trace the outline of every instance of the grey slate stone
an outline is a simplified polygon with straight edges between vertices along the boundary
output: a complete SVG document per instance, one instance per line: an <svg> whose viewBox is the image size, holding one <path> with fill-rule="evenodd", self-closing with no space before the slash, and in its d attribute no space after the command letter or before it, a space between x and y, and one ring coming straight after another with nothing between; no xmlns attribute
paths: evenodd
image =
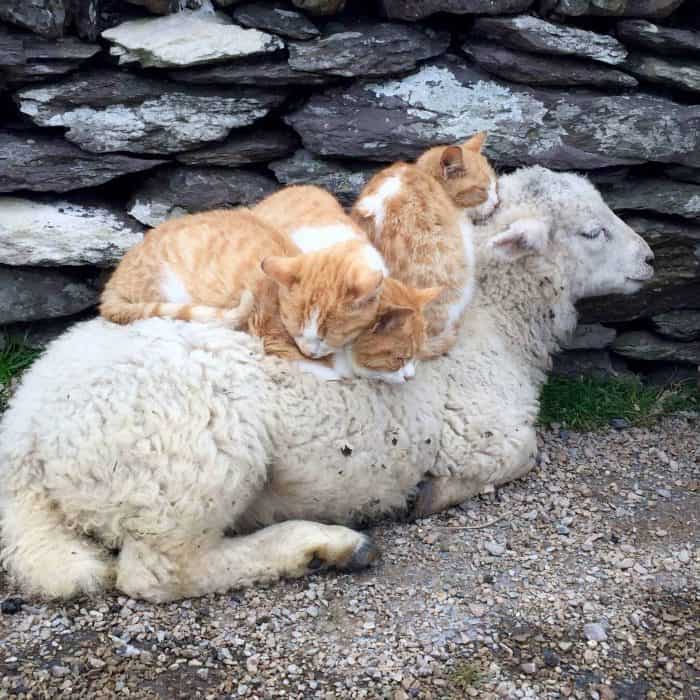
<svg viewBox="0 0 700 700"><path fill-rule="evenodd" d="M246 85L261 87L274 87L290 85L324 85L336 79L331 76L298 71L291 67L286 58L265 58L255 60L235 62L213 66L208 68L183 70L171 72L169 76L175 81L201 85L219 84Z"/></svg>
<svg viewBox="0 0 700 700"><path fill-rule="evenodd" d="M551 373L555 375L573 378L586 377L590 376L602 379L615 378L631 374L622 358L614 357L606 350L572 350L554 355Z"/></svg>
<svg viewBox="0 0 700 700"><path fill-rule="evenodd" d="M116 154L97 155L84 151L59 137L51 137L35 131L22 132L0 131L0 192L27 190L39 192L64 192L76 189L100 185L122 175L147 170L165 162L161 160L151 160Z"/></svg>
<svg viewBox="0 0 700 700"><path fill-rule="evenodd" d="M222 142L195 151L191 151L179 154L176 158L179 162L189 165L209 165L227 167L237 167L251 163L266 162L284 157L294 152L299 144L299 139L291 129L277 128L264 128L258 129L254 128L234 133Z"/></svg>
<svg viewBox="0 0 700 700"><path fill-rule="evenodd" d="M601 350L611 345L617 334L615 329L605 327L600 324L579 324L571 338L567 342L563 344L564 349L571 350Z"/></svg>
<svg viewBox="0 0 700 700"><path fill-rule="evenodd" d="M662 338L646 331L629 331L620 335L613 344L612 350L616 353L630 359L649 361L662 361L684 363L700 365L700 341L681 342Z"/></svg>
<svg viewBox="0 0 700 700"><path fill-rule="evenodd" d="M295 152L293 156L289 158L272 162L269 166L275 174L278 180L284 185L299 184L314 184L325 188L334 193L339 200L347 206L351 206L365 185L377 171L379 167L373 164L361 164L319 158L304 149Z"/></svg>
<svg viewBox="0 0 700 700"><path fill-rule="evenodd" d="M165 68L184 68L255 56L278 51L284 48L284 43L279 37L254 29L247 29L235 24L225 14L184 11L166 16L131 19L102 32L102 37L112 43L110 54L118 58L119 64L139 63L142 67Z"/></svg>
<svg viewBox="0 0 700 700"><path fill-rule="evenodd" d="M510 47L536 53L590 58L597 61L613 65L622 63L627 55L627 49L614 37L586 30L554 23L529 15L521 15L514 17L489 17L476 19L472 32L476 38L486 37L497 40Z"/></svg>
<svg viewBox="0 0 700 700"><path fill-rule="evenodd" d="M206 143L222 139L234 128L250 125L284 100L284 93L238 88L208 88L187 86L138 76L124 72L103 70L87 72L46 87L23 89L15 96L21 111L41 126L63 126L68 128L66 138L86 150L100 153L113 151L164 154L190 149Z"/></svg>
<svg viewBox="0 0 700 700"><path fill-rule="evenodd" d="M546 0L547 9L559 14L570 17L577 17L586 15L603 16L614 16L644 18L663 18L668 16L682 5L685 0Z"/></svg>
<svg viewBox="0 0 700 700"><path fill-rule="evenodd" d="M224 168L192 168L173 166L163 169L150 176L133 196L128 207L129 214L142 223L148 226L154 226L166 220L183 214L242 205L252 205L278 188L274 180L250 171Z"/></svg>
<svg viewBox="0 0 700 700"><path fill-rule="evenodd" d="M624 63L622 67L627 71L643 81L664 85L691 92L700 92L700 60L693 61L685 58L662 58L657 56L637 54L631 54Z"/></svg>
<svg viewBox="0 0 700 700"><path fill-rule="evenodd" d="M0 4L0 19L11 23L46 37L54 38L62 35L68 18L65 0L3 0Z"/></svg>
<svg viewBox="0 0 700 700"><path fill-rule="evenodd" d="M664 173L670 178L684 182L700 184L700 168L694 168L672 165L664 168Z"/></svg>
<svg viewBox="0 0 700 700"><path fill-rule="evenodd" d="M534 0L380 0L380 6L388 18L401 20L416 21L427 17L438 12L460 14L487 14L491 15L517 13L526 10L533 4Z"/></svg>
<svg viewBox="0 0 700 700"><path fill-rule="evenodd" d="M294 70L308 72L326 74L339 77L371 77L406 72L415 68L417 62L444 53L451 41L448 33L426 32L411 26L392 23L353 22L344 24L332 23L321 38L306 42L294 42L289 45L289 64Z"/></svg>
<svg viewBox="0 0 700 700"><path fill-rule="evenodd" d="M292 0L292 4L298 8L313 15L322 16L326 16L333 15L343 10L347 0Z"/></svg>
<svg viewBox="0 0 700 700"><path fill-rule="evenodd" d="M687 341L700 340L700 309L695 310L675 310L653 316L651 319L652 326L657 333L670 338L682 341ZM697 302L700 308L700 298Z"/></svg>
<svg viewBox="0 0 700 700"><path fill-rule="evenodd" d="M99 298L97 275L93 272L86 273L82 270L74 272L41 268L24 268L0 266L0 325L21 321L31 321L72 315L94 306Z"/></svg>
<svg viewBox="0 0 700 700"><path fill-rule="evenodd" d="M505 80L536 86L591 86L618 89L632 88L638 85L637 79L621 71L592 62L575 58L544 56L506 48L490 42L481 41L477 39L469 39L461 45L462 51L482 69Z"/></svg>
<svg viewBox="0 0 700 700"><path fill-rule="evenodd" d="M143 229L120 208L105 202L83 197L77 199L0 197L0 264L8 265L55 266L75 266L92 265L103 267L114 265L127 250L138 243L142 237Z"/></svg>
<svg viewBox="0 0 700 700"><path fill-rule="evenodd" d="M304 15L290 9L288 4L280 2L251 2L237 7L233 13L234 20L244 26L258 29L294 39L303 40L314 38L320 34L318 28Z"/></svg>
<svg viewBox="0 0 700 700"><path fill-rule="evenodd" d="M664 54L671 54L691 52L700 53L700 31L689 30L667 27L644 20L624 20L617 23L616 34L628 45L654 50Z"/></svg>
<svg viewBox="0 0 700 700"><path fill-rule="evenodd" d="M588 169L653 161L700 166L700 105L682 105L663 98L644 94L608 95L578 91L559 91L529 88L501 82L450 55L421 66L415 74L399 79L361 83L313 95L305 105L284 118L300 135L306 149L323 156L353 157L387 162L414 157L433 144L456 142L480 130L491 132L486 148L488 155L502 165L539 164L556 169Z"/></svg>
<svg viewBox="0 0 700 700"><path fill-rule="evenodd" d="M601 191L607 203L615 210L649 211L672 215L677 215L689 218L700 219L700 186L695 184L680 182L666 178L632 178L613 184L600 186Z"/></svg>
<svg viewBox="0 0 700 700"><path fill-rule="evenodd" d="M36 35L13 31L6 27L0 26L0 76L7 83L35 82L67 73L75 69L82 63L102 51L99 45L85 43L73 37L57 39L46 39Z"/></svg>

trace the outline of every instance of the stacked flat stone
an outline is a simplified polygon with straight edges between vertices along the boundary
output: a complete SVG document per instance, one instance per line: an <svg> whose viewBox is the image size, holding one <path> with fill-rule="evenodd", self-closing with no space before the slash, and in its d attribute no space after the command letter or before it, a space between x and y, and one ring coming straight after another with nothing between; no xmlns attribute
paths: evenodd
<svg viewBox="0 0 700 700"><path fill-rule="evenodd" d="M538 163L553 169L587 171L612 207L654 247L658 276L636 295L590 300L581 305L582 325L569 347L570 367L625 371L622 359L699 364L700 331L700 19L695 0L382 0L364 8L336 0L140 0L7 0L0 4L0 87L7 107L0 118L0 324L13 331L20 324L72 319L93 309L103 274L147 229L172 216L218 207L249 205L286 183L315 183L329 188L348 206L375 171L393 160L413 158L427 146L458 141L481 129L489 131L488 155L502 169Z"/></svg>

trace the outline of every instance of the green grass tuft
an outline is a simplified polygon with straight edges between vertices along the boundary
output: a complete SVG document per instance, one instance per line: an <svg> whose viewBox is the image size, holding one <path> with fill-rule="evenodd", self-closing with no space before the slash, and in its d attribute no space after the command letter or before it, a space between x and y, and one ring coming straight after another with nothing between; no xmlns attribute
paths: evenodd
<svg viewBox="0 0 700 700"><path fill-rule="evenodd" d="M470 688L475 688L479 686L482 680L482 674L479 668L473 664L462 662L453 669L449 676L451 683L460 690L465 692Z"/></svg>
<svg viewBox="0 0 700 700"><path fill-rule="evenodd" d="M13 379L21 374L21 372L31 365L34 360L38 357L41 351L30 347L22 339L15 337L0 338L0 411L4 408L9 398L9 389Z"/></svg>
<svg viewBox="0 0 700 700"><path fill-rule="evenodd" d="M544 425L557 423L577 431L588 431L607 426L612 418L626 419L633 425L643 425L657 417L681 411L700 411L700 393L695 382L691 380L663 388L646 386L636 379L618 379L604 380L592 378L572 379L552 376L542 391L539 422Z"/></svg>

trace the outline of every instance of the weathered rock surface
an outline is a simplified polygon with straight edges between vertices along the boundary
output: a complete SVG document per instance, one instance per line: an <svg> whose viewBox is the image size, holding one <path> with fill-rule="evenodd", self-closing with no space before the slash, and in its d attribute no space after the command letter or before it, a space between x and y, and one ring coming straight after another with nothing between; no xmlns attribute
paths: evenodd
<svg viewBox="0 0 700 700"><path fill-rule="evenodd" d="M250 85L260 87L273 87L291 85L324 85L336 79L331 76L299 71L292 68L286 58L265 58L246 61L244 60L226 64L217 65L207 68L175 71L168 74L172 79L186 83L208 85L213 83L218 84Z"/></svg>
<svg viewBox="0 0 700 700"><path fill-rule="evenodd" d="M294 6L311 14L321 16L326 16L335 14L343 10L347 0L291 0Z"/></svg>
<svg viewBox="0 0 700 700"><path fill-rule="evenodd" d="M700 186L694 184L681 182L665 178L647 178L643 179L632 178L608 185L601 185L601 190L606 201L614 210L652 211L667 214L673 214L685 217L700 219Z"/></svg>
<svg viewBox="0 0 700 700"><path fill-rule="evenodd" d="M294 39L303 40L314 38L320 34L318 28L306 17L302 14L289 9L287 4L279 2L268 3L260 2L252 2L237 7L233 13L234 20L244 26L258 29Z"/></svg>
<svg viewBox="0 0 700 700"><path fill-rule="evenodd" d="M84 272L74 273L60 270L8 267L0 266L0 325L21 321L31 321L72 315L94 306L99 298L96 275L86 276Z"/></svg>
<svg viewBox="0 0 700 700"><path fill-rule="evenodd" d="M183 9L189 9L193 10L202 7L203 0L186 0L184 3L183 0L127 0L130 4L144 7L154 14L165 15L173 12L177 12Z"/></svg>
<svg viewBox="0 0 700 700"><path fill-rule="evenodd" d="M669 166L664 169L664 173L670 178L684 182L687 182L700 184L700 169L681 166Z"/></svg>
<svg viewBox="0 0 700 700"><path fill-rule="evenodd" d="M64 0L4 0L0 4L0 19L14 24L44 36L52 38L60 36L63 32L67 19L67 12Z"/></svg>
<svg viewBox="0 0 700 700"><path fill-rule="evenodd" d="M662 361L695 364L700 364L700 342L680 342L663 338L646 331L629 331L620 335L613 344L612 349L616 353L630 359L650 361Z"/></svg>
<svg viewBox="0 0 700 700"><path fill-rule="evenodd" d="M109 266L117 262L126 251L141 240L142 228L119 209L103 203L87 203L57 199L35 201L23 198L0 197L0 264L8 265L57 266L80 266L84 265Z"/></svg>
<svg viewBox="0 0 700 700"><path fill-rule="evenodd" d="M652 326L659 334L681 341L691 341L700 339L700 309L698 310L676 310L654 316L651 319ZM698 306L700 306L700 299L697 299Z"/></svg>
<svg viewBox="0 0 700 700"><path fill-rule="evenodd" d="M663 58L651 55L631 54L624 63L624 69L644 81L673 87L692 92L700 92L700 61L694 61L684 58Z"/></svg>
<svg viewBox="0 0 700 700"><path fill-rule="evenodd" d="M700 31L687 30L667 27L644 20L623 20L618 23L616 29L618 36L627 44L657 51L664 54L693 52L700 53Z"/></svg>
<svg viewBox="0 0 700 700"><path fill-rule="evenodd" d="M189 165L208 165L228 167L237 167L251 163L266 162L284 157L294 152L299 145L299 139L292 130L280 128L270 128L258 129L254 128L230 136L224 141L205 148L180 154L176 158L179 162Z"/></svg>
<svg viewBox="0 0 700 700"><path fill-rule="evenodd" d="M0 25L0 78L9 83L30 82L43 80L50 77L65 74L75 69L83 62L100 52L100 45L85 43L73 37L49 40L35 35L12 31Z"/></svg>
<svg viewBox="0 0 700 700"><path fill-rule="evenodd" d="M626 364L621 358L612 356L607 350L573 350L553 356L552 374L573 378L593 376L602 379L608 379L629 374Z"/></svg>
<svg viewBox="0 0 700 700"><path fill-rule="evenodd" d="M274 180L250 171L221 168L200 168L170 167L157 172L149 178L133 197L128 206L129 214L145 225L154 226L172 217L211 209L253 204L274 191L278 186Z"/></svg>
<svg viewBox="0 0 700 700"><path fill-rule="evenodd" d="M598 322L609 323L625 322L648 317L676 309L696 309L700 298L700 257L697 252L700 247L700 226L691 221L679 222L675 220L655 219L638 216L626 216L625 221L650 244L655 254L655 276L640 292L632 296L613 295L587 300L579 304L582 323Z"/></svg>
<svg viewBox="0 0 700 700"><path fill-rule="evenodd" d="M189 11L185 10L168 16L131 20L103 32L102 36L113 44L110 52L119 59L120 64L137 62L144 67L166 67L170 68L192 66L263 54L273 52L284 48L284 42L277 37L254 29L245 29L232 23L223 15Z"/></svg>
<svg viewBox="0 0 700 700"><path fill-rule="evenodd" d="M318 158L306 150L301 149L295 152L292 157L270 163L270 167L280 182L286 185L295 184L314 184L325 188L334 193L342 203L348 206L352 205L369 179L378 171L378 165L362 165L346 163L342 161Z"/></svg>
<svg viewBox="0 0 700 700"><path fill-rule="evenodd" d="M45 87L21 90L16 96L21 111L39 125L68 127L66 138L87 150L95 152L124 151L143 153L165 154L194 148L205 143L222 139L231 129L249 125L266 114L284 99L284 94L238 88L216 89L187 86L139 77L129 73L105 70L88 72Z"/></svg>
<svg viewBox="0 0 700 700"><path fill-rule="evenodd" d="M684 0L546 0L546 6L557 14L576 17L585 15L634 17L643 18L661 18L666 17L681 6Z"/></svg>
<svg viewBox="0 0 700 700"><path fill-rule="evenodd" d="M601 350L611 345L617 334L616 329L608 328L600 324L579 324L575 330L573 336L562 346L568 350Z"/></svg>
<svg viewBox="0 0 700 700"><path fill-rule="evenodd" d="M289 64L294 70L327 74L339 77L370 77L410 71L415 68L417 62L444 53L451 41L448 33L425 32L407 25L387 23L355 22L348 24L332 23L322 38L312 41L291 43L289 47Z"/></svg>
<svg viewBox="0 0 700 700"><path fill-rule="evenodd" d="M486 151L497 163L512 165L537 163L557 169L583 169L655 161L700 166L700 105L681 105L666 99L645 94L607 95L574 91L561 92L521 87L503 83L451 56L421 66L415 74L399 79L353 85L348 88L335 88L311 97L303 107L285 118L300 135L307 149L324 156L358 157L367 160L391 161L415 157L424 149L437 143L455 142L481 129L491 132Z"/></svg>
<svg viewBox="0 0 700 700"><path fill-rule="evenodd" d="M553 86L592 86L608 88L632 88L638 85L638 81L633 77L621 71L588 61L565 57L543 56L505 48L493 43L469 38L461 47L463 52L482 69L506 80L532 85Z"/></svg>
<svg viewBox="0 0 700 700"><path fill-rule="evenodd" d="M151 160L116 154L98 155L84 151L63 139L47 137L41 133L0 131L0 192L10 192L20 190L28 190L40 192L61 192L99 185L125 174L147 170L165 162L161 160Z"/></svg>
<svg viewBox="0 0 700 700"><path fill-rule="evenodd" d="M380 0L380 5L388 18L412 21L419 20L439 12L462 14L505 14L521 12L527 9L533 4L534 0Z"/></svg>
<svg viewBox="0 0 700 700"><path fill-rule="evenodd" d="M554 23L529 15L521 15L516 17L478 18L472 32L475 37L488 37L511 47L537 53L583 57L587 57L603 63L616 65L622 63L627 55L627 49L614 37L586 30Z"/></svg>

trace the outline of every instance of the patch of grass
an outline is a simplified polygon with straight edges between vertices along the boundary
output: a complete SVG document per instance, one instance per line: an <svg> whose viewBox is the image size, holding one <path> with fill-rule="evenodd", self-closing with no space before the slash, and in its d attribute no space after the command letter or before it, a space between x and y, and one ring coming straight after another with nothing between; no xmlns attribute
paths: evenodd
<svg viewBox="0 0 700 700"><path fill-rule="evenodd" d="M452 684L462 691L466 692L470 688L475 688L479 686L482 681L482 674L479 668L473 664L466 662L462 662L455 667L450 674L450 680Z"/></svg>
<svg viewBox="0 0 700 700"><path fill-rule="evenodd" d="M0 338L0 411L4 408L9 398L9 390L11 382L37 358L41 351L27 345L23 339L15 337Z"/></svg>
<svg viewBox="0 0 700 700"><path fill-rule="evenodd" d="M592 378L571 379L553 376L548 382L542 392L539 422L544 425L559 423L573 430L588 431L607 426L614 417L624 419L633 425L643 425L656 417L686 410L700 411L700 393L695 382L691 380L663 388L646 386L636 379L618 379L604 380Z"/></svg>

